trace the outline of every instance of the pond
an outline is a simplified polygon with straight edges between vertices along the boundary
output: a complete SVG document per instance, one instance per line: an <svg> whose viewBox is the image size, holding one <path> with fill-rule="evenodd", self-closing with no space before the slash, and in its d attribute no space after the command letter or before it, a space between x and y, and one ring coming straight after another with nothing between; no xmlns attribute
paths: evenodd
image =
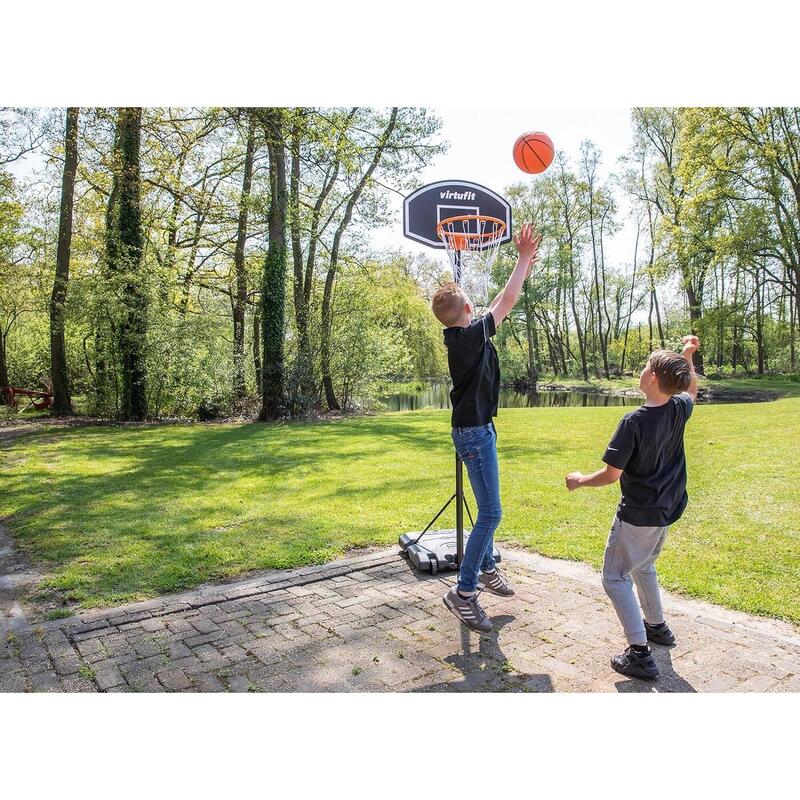
<svg viewBox="0 0 800 800"><path fill-rule="evenodd" d="M639 396L617 396L594 392L540 390L536 391L519 391L512 388L502 388L500 394L499 404L501 408L552 407L627 406L635 407L642 404L643 398ZM387 411L408 411L426 409L446 409L450 407L449 397L450 385L445 382L427 384L421 391L400 391L377 397Z"/></svg>

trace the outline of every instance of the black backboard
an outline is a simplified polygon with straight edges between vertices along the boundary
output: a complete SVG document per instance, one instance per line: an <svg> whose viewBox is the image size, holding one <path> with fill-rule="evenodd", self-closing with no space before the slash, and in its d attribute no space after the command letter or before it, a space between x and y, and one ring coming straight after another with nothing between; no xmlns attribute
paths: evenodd
<svg viewBox="0 0 800 800"><path fill-rule="evenodd" d="M447 180L437 182L421 187L404 199L404 236L433 248L444 248L444 244L437 235L436 226L443 219L456 216L481 214L498 218L506 223L506 228L500 243L510 241L512 236L512 218L510 205L503 197L484 186L464 180Z"/></svg>

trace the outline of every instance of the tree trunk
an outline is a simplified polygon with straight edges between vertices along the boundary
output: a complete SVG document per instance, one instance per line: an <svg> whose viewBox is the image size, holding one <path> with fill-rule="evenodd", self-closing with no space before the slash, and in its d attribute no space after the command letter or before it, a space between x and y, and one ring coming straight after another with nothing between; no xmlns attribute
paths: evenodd
<svg viewBox="0 0 800 800"><path fill-rule="evenodd" d="M576 309L575 288L575 279L573 262L572 247L570 242L570 251L569 264L571 284L570 291L570 303L577 335L582 374L585 381L588 381L588 370L586 356L586 350L584 336Z"/></svg>
<svg viewBox="0 0 800 800"><path fill-rule="evenodd" d="M247 277L245 267L245 249L247 234L249 202L251 189L255 144L255 115L244 110L249 116L243 179L239 205L239 213L234 263L236 282L233 300L233 393L236 398L244 398L246 394L245 371L245 320L247 304Z"/></svg>
<svg viewBox="0 0 800 800"><path fill-rule="evenodd" d="M53 413L61 415L73 414L69 385L65 338L65 307L69 276L74 194L78 158L77 135L79 108L70 106L67 110L65 133L65 157L62 184L60 213L55 275L50 304L50 333L51 377L53 388Z"/></svg>
<svg viewBox="0 0 800 800"><path fill-rule="evenodd" d="M697 335L698 331L698 323L702 317L702 307L697 293L694 287L687 282L685 287L686 297L688 302L691 327L691 333ZM698 375L704 375L704 368L703 355L698 349L693 355L693 364Z"/></svg>
<svg viewBox="0 0 800 800"><path fill-rule="evenodd" d="M270 185L271 193L268 220L269 245L265 261L261 296L263 356L261 422L279 418L284 412L284 357L285 289L287 261L286 228L288 201L286 179L285 148L283 125L283 110L279 108L265 109L263 117L265 133L269 154Z"/></svg>
<svg viewBox="0 0 800 800"><path fill-rule="evenodd" d="M108 216L110 226L107 232L107 253L108 265L122 300L116 331L122 382L119 414L125 420L144 420L147 416L147 401L145 352L147 301L146 288L142 266L143 237L141 219L140 149L142 108L120 108L118 114L115 148L115 171Z"/></svg>
<svg viewBox="0 0 800 800"><path fill-rule="evenodd" d="M756 267L755 276L756 317L756 335L757 357L757 370L759 375L764 375L765 360L763 334L763 284L758 267Z"/></svg>
<svg viewBox="0 0 800 800"><path fill-rule="evenodd" d="M302 119L296 110L293 120L290 145L291 162L289 192L289 225L291 238L293 267L293 305L298 338L297 351L297 374L299 378L298 390L304 400L303 404L310 403L315 391L309 327L309 307L316 248L317 226L322 205L332 187L327 174L321 191L311 215L310 237L307 269L305 269L301 239L301 218L300 203ZM334 175L339 173L337 165Z"/></svg>
<svg viewBox="0 0 800 800"><path fill-rule="evenodd" d="M253 319L253 360L256 383L256 388L259 394L263 392L261 353L260 348L261 340L260 317L261 312L260 305L256 305L254 310Z"/></svg>
<svg viewBox="0 0 800 800"><path fill-rule="evenodd" d="M630 295L628 311L625 327L623 347L620 365L620 375L624 374L630 324L632 313L633 297L634 297L637 266L639 240L640 236L640 228L637 224L637 232L635 242L634 252L633 271L631 281Z"/></svg>
<svg viewBox="0 0 800 800"><path fill-rule="evenodd" d="M523 285L523 305L526 322L526 332L528 355L528 364L527 366L528 378L534 390L538 381L539 374L538 365L539 361L538 344L535 321L529 294L529 287L527 279Z"/></svg>
<svg viewBox="0 0 800 800"><path fill-rule="evenodd" d="M795 318L796 314L795 310L795 306L792 294L790 290L789 295L789 325L790 347L790 368L793 373L796 369L796 346L795 339L796 329Z"/></svg>
<svg viewBox="0 0 800 800"><path fill-rule="evenodd" d="M608 380L610 376L610 371L608 357L608 345L611 323L607 305L607 288L605 264L604 251L604 239L605 219L608 212L608 208L606 208L601 218L599 236L599 241L601 280L601 287L602 309L606 321L605 329L600 331L600 336L605 376ZM600 317L600 308L598 308L598 314Z"/></svg>
<svg viewBox="0 0 800 800"><path fill-rule="evenodd" d="M10 385L9 380L6 353L6 338L3 330L0 327L0 390L7 388ZM5 397L0 391L0 405L5 404Z"/></svg>

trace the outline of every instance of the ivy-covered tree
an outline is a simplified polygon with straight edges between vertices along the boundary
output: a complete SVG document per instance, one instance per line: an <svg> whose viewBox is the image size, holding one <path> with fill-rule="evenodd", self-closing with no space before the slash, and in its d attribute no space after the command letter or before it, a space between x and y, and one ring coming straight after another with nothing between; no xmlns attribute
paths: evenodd
<svg viewBox="0 0 800 800"><path fill-rule="evenodd" d="M119 362L120 383L119 416L126 420L144 420L148 414L145 359L146 347L148 300L146 275L142 264L143 246L141 207L140 143L141 138L142 108L125 108L118 109L114 150L113 184L108 206L106 236L106 251L108 278L116 304L112 318L112 323Z"/></svg>

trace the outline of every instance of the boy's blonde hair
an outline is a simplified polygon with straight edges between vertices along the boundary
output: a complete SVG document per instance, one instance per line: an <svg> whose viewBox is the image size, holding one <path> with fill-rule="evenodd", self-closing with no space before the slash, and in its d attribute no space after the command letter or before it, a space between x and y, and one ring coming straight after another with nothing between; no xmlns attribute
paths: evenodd
<svg viewBox="0 0 800 800"><path fill-rule="evenodd" d="M447 327L452 327L461 319L464 312L464 306L470 301L459 285L455 283L449 283L442 286L434 293L431 304L432 311L441 324Z"/></svg>
<svg viewBox="0 0 800 800"><path fill-rule="evenodd" d="M666 394L673 395L686 391L691 383L691 372L688 364L682 355L672 351L658 350L650 354L649 361L652 372L656 375L661 390Z"/></svg>

